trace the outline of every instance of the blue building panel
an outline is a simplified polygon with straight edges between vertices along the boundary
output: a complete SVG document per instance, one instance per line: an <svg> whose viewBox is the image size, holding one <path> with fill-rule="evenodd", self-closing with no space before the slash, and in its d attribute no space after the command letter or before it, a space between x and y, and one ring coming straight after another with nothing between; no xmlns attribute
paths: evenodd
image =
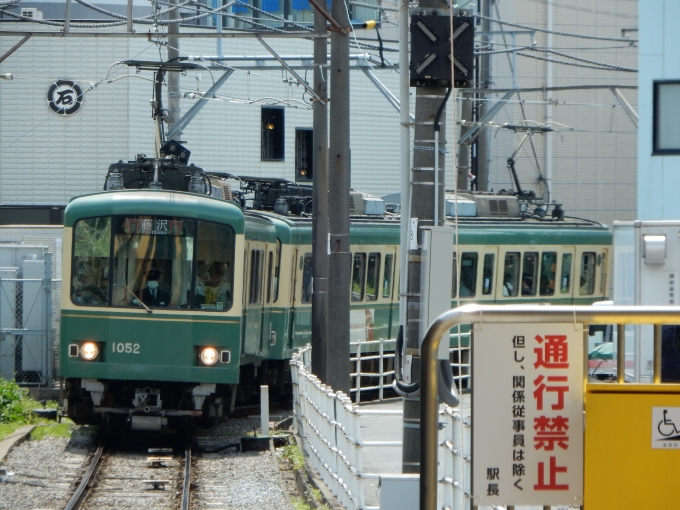
<svg viewBox="0 0 680 510"><path fill-rule="evenodd" d="M276 13L281 11L281 0L262 0L262 8L265 12L266 11L273 13Z"/></svg>

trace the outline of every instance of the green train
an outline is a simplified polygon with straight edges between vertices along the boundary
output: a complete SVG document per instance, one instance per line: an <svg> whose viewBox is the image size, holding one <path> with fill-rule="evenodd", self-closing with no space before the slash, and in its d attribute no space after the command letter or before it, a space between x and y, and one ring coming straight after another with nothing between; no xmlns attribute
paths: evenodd
<svg viewBox="0 0 680 510"><path fill-rule="evenodd" d="M172 430L177 424L218 419L259 392L259 384L268 384L274 393L291 391L287 361L295 350L311 341L311 293L312 281L310 187L280 179L240 178L240 190L231 190L229 175L211 174L173 158L159 160L138 156L134 162L111 165L105 191L72 199L65 212L64 257L61 322L60 367L68 416L78 423L98 423L144 430ZM548 302L559 304L587 304L607 298L612 235L608 227L580 220L546 220L517 216L477 215L460 219L458 253L452 248L455 280L452 286L452 307L459 302L499 303ZM382 201L353 192L351 312L350 341L395 338L398 328L399 216L385 211ZM467 196L483 206L491 195ZM513 208L518 197L507 196L494 199L510 201Z"/></svg>

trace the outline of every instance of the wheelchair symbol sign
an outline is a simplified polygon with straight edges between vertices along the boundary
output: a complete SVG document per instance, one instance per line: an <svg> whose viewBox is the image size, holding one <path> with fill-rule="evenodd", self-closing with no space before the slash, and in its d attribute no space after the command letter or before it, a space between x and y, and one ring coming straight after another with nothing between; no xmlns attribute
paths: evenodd
<svg viewBox="0 0 680 510"><path fill-rule="evenodd" d="M652 448L657 449L676 449L680 450L680 407L653 407L651 424L652 426Z"/></svg>

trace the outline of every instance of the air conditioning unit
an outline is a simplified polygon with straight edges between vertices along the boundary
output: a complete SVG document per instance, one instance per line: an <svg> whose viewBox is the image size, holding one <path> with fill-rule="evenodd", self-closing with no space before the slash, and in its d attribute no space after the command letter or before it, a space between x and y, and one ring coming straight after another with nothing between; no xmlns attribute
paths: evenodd
<svg viewBox="0 0 680 510"><path fill-rule="evenodd" d="M21 15L24 17L41 20L43 19L43 15L42 11L41 11L36 8L22 8L21 11Z"/></svg>
<svg viewBox="0 0 680 510"><path fill-rule="evenodd" d="M350 191L350 215L382 216L385 214L385 204L384 200L369 194L360 192Z"/></svg>
<svg viewBox="0 0 680 510"><path fill-rule="evenodd" d="M490 195L475 195L475 199L477 203L477 217L520 217L520 209L518 197L513 196Z"/></svg>

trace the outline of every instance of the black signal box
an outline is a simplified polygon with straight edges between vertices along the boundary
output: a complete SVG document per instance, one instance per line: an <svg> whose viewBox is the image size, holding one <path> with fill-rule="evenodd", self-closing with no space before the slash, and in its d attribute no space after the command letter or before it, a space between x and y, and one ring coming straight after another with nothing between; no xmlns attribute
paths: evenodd
<svg viewBox="0 0 680 510"><path fill-rule="evenodd" d="M436 14L423 10L418 10L411 17L410 31L411 39L410 85L415 87L424 86L431 86L450 87L452 83L451 69L453 64L454 73L453 80L454 86L458 88L472 87L474 78L474 18L466 16L453 16L454 57L451 57L450 18L445 14Z"/></svg>

